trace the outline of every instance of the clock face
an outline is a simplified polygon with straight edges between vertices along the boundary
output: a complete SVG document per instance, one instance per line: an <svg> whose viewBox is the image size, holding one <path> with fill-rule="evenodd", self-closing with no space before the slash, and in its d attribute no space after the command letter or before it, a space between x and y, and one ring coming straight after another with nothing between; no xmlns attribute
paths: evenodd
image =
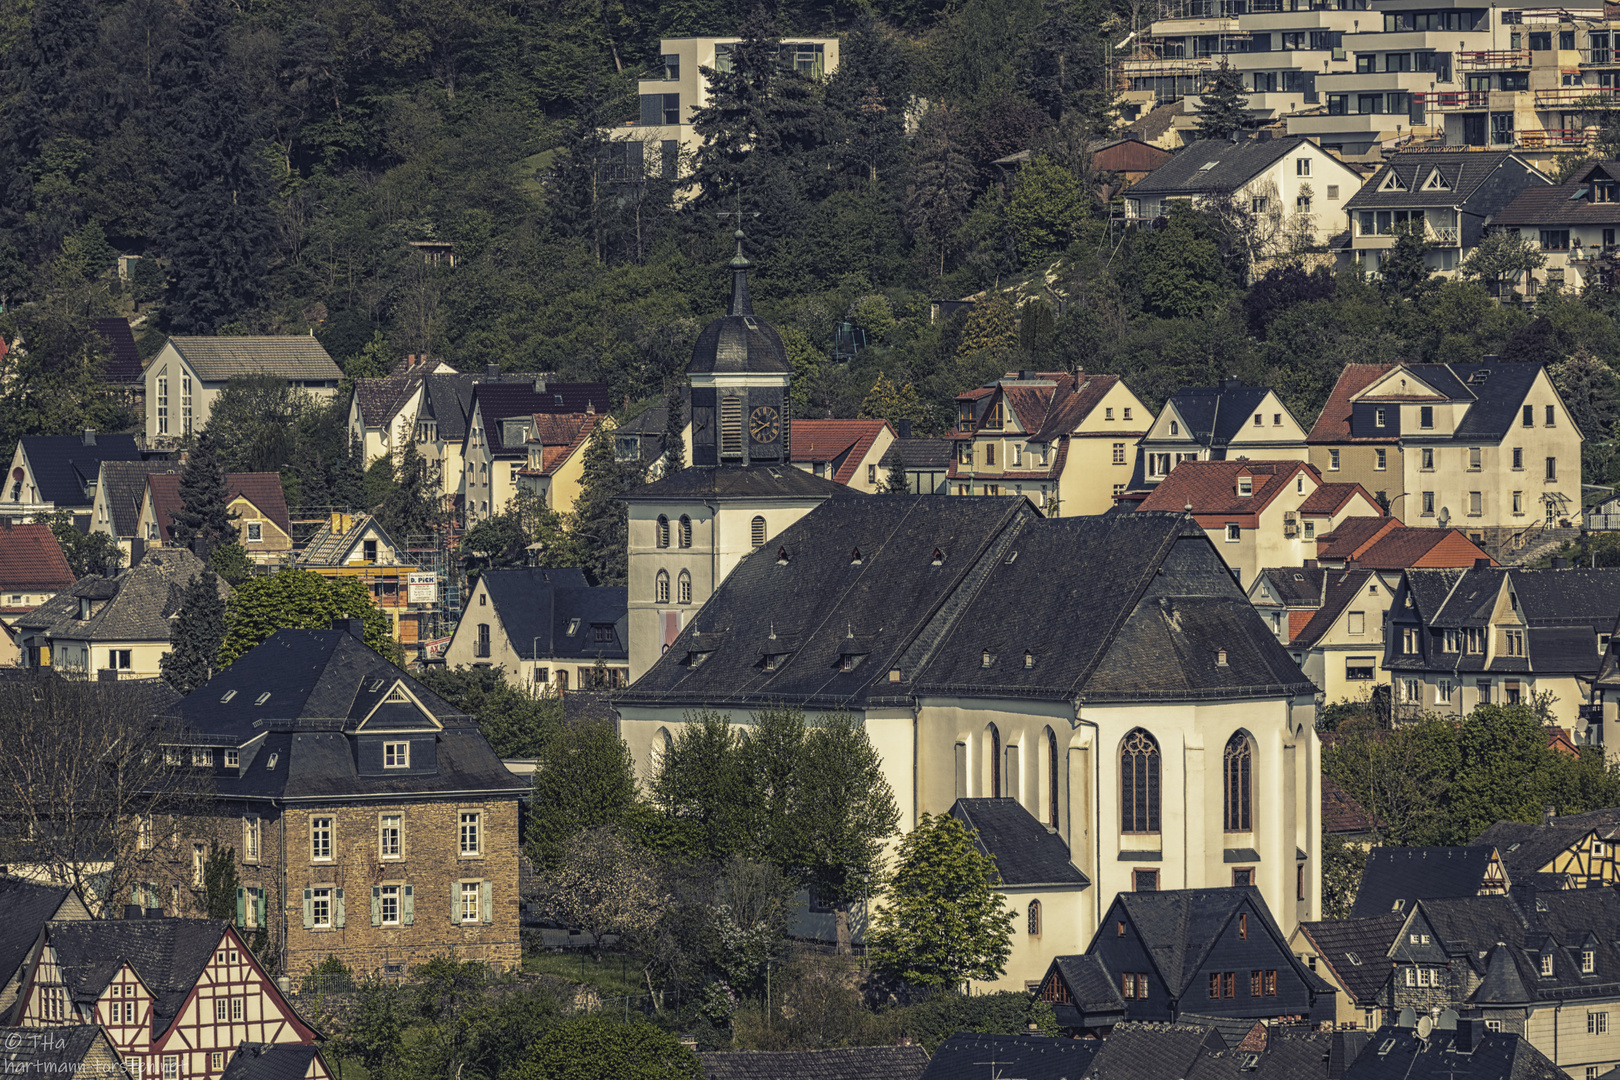
<svg viewBox="0 0 1620 1080"><path fill-rule="evenodd" d="M767 443L775 441L780 433L780 417L776 408L768 406L761 406L751 410L749 429L752 440L758 443Z"/></svg>

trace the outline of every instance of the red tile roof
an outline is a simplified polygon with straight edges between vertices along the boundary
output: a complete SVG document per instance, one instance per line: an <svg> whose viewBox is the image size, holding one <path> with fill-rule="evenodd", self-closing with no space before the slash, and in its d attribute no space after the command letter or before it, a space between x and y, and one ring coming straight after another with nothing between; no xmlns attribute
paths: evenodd
<svg viewBox="0 0 1620 1080"><path fill-rule="evenodd" d="M1572 740L1568 731L1562 727L1548 726L1546 732L1548 748L1553 751L1571 757L1579 757L1579 752Z"/></svg>
<svg viewBox="0 0 1620 1080"><path fill-rule="evenodd" d="M1299 511L1303 515L1316 515L1329 516L1337 512L1359 494L1382 516L1382 511L1375 498L1358 483L1350 482L1323 483L1319 488L1306 498Z"/></svg>
<svg viewBox="0 0 1620 1080"><path fill-rule="evenodd" d="M1288 632L1287 643L1291 644L1303 633L1316 613L1316 609L1295 609L1288 611Z"/></svg>
<svg viewBox="0 0 1620 1080"><path fill-rule="evenodd" d="M861 461L883 430L889 426L888 420L791 420L791 461L808 463L842 461L833 480L848 485Z"/></svg>
<svg viewBox="0 0 1620 1080"><path fill-rule="evenodd" d="M1281 492L1300 470L1308 471L1314 478L1317 474L1310 465L1297 461L1266 461L1226 460L1222 461L1187 461L1177 464L1140 505L1141 510L1183 511L1190 504L1193 514L1257 514ZM1238 496L1237 491L1238 476L1245 473L1253 477L1253 493L1249 496Z"/></svg>
<svg viewBox="0 0 1620 1080"><path fill-rule="evenodd" d="M75 580L58 542L48 526L42 523L12 525L0 526L0 590L30 592L60 591L73 585Z"/></svg>
<svg viewBox="0 0 1620 1080"><path fill-rule="evenodd" d="M1379 538L1391 530L1401 528L1401 523L1395 518L1362 516L1347 518L1331 531L1317 537L1317 557L1324 560L1339 560L1353 558Z"/></svg>
<svg viewBox="0 0 1620 1080"><path fill-rule="evenodd" d="M228 501L241 496L257 508L264 517L290 536L290 522L280 478L277 473L225 473L225 481ZM184 506L179 490L182 473L151 474L147 479L147 488L151 498L162 542L172 542L171 529L174 513Z"/></svg>
<svg viewBox="0 0 1620 1080"><path fill-rule="evenodd" d="M1322 829L1324 833L1358 833L1372 831L1377 821L1358 801L1324 773L1321 777Z"/></svg>
<svg viewBox="0 0 1620 1080"><path fill-rule="evenodd" d="M1353 564L1361 567L1392 570L1409 568L1472 567L1477 559L1490 557L1457 529L1425 528L1400 528L1388 532L1354 558Z"/></svg>
<svg viewBox="0 0 1620 1080"><path fill-rule="evenodd" d="M589 439L601 417L593 413L571 414L535 414L532 420L534 436L530 441L543 446L542 465L539 470L527 468L519 471L526 475L551 475Z"/></svg>
<svg viewBox="0 0 1620 1080"><path fill-rule="evenodd" d="M1352 441L1351 430L1352 398L1396 366L1392 364L1350 364L1345 367L1311 431L1307 436L1307 443L1334 443ZM1392 437L1388 439L1354 441L1394 441Z"/></svg>

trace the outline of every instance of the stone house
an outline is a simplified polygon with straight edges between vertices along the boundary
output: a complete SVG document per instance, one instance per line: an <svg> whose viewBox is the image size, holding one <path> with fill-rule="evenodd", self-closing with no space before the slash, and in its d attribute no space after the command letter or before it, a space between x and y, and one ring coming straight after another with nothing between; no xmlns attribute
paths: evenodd
<svg viewBox="0 0 1620 1080"><path fill-rule="evenodd" d="M358 619L339 630L281 630L175 705L175 718L187 734L176 756L214 775L215 816L179 822L181 834L191 836L194 860L214 841L236 848L241 886L237 922L245 935L264 928L282 970L298 975L333 954L358 973L396 975L437 955L480 960L502 969L519 963L518 833L520 799L528 786L506 770L473 721L363 644Z"/></svg>

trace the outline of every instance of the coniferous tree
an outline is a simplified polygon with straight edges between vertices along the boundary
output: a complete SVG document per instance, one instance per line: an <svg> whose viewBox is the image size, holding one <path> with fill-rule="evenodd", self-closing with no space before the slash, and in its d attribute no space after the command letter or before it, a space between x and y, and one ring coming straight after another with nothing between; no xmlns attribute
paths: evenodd
<svg viewBox="0 0 1620 1080"><path fill-rule="evenodd" d="M971 207L975 193L973 165L958 143L956 135L957 117L946 105L929 110L922 121L913 149L912 183L905 209L905 220L915 239L929 254L929 271L941 277L945 275L949 257L961 246L960 231Z"/></svg>
<svg viewBox="0 0 1620 1080"><path fill-rule="evenodd" d="M666 399L667 416L664 434L665 451L663 457L663 474L668 475L679 471L685 467L685 456L684 433L686 421L683 399L678 386L671 390Z"/></svg>
<svg viewBox="0 0 1620 1080"><path fill-rule="evenodd" d="M1197 128L1200 139L1229 139L1247 124L1247 98L1243 90L1241 73L1229 67L1223 58L1221 66L1213 75L1209 86L1203 91L1198 113Z"/></svg>
<svg viewBox="0 0 1620 1080"><path fill-rule="evenodd" d="M640 462L620 464L615 457L611 431L607 425L598 423L586 447L581 490L569 520L570 531L590 554L585 568L597 585L624 585L627 578L628 506L618 498L639 478Z"/></svg>
<svg viewBox="0 0 1620 1080"><path fill-rule="evenodd" d="M891 458L884 483L884 492L888 494L905 494L909 492L910 483L903 460L895 450L891 449Z"/></svg>
<svg viewBox="0 0 1620 1080"><path fill-rule="evenodd" d="M205 569L201 575L192 578L183 594L181 610L171 626L170 651L159 658L162 678L181 694L187 694L210 678L219 667L220 649L226 634L226 603L219 593L217 576L212 569Z"/></svg>
<svg viewBox="0 0 1620 1080"><path fill-rule="evenodd" d="M236 514L229 509L226 482L210 429L205 428L192 451L181 477L179 488L182 505L175 513L171 529L172 538L181 546L194 547L199 540L203 548L198 554L205 559L214 548L235 539L234 521Z"/></svg>

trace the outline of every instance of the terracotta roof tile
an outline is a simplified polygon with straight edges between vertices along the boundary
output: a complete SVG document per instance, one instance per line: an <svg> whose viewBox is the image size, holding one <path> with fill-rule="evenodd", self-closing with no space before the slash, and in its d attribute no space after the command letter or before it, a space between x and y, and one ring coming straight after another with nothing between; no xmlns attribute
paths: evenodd
<svg viewBox="0 0 1620 1080"><path fill-rule="evenodd" d="M840 462L835 478L838 483L848 484L861 460L883 430L890 425L884 420L824 420L791 420L791 460L795 462Z"/></svg>
<svg viewBox="0 0 1620 1080"><path fill-rule="evenodd" d="M1352 558L1390 530L1402 528L1401 522L1394 518L1361 516L1347 518L1329 532L1317 537L1317 558L1337 560Z"/></svg>
<svg viewBox="0 0 1620 1080"><path fill-rule="evenodd" d="M1476 559L1490 557L1457 529L1425 528L1397 528L1383 535L1354 558L1354 565L1375 569L1403 569L1413 567L1473 567Z"/></svg>
<svg viewBox="0 0 1620 1080"><path fill-rule="evenodd" d="M1369 831L1375 827L1377 821L1361 804L1325 773L1321 777L1322 828L1324 833L1356 833Z"/></svg>
<svg viewBox="0 0 1620 1080"><path fill-rule="evenodd" d="M1289 610L1288 615L1288 641L1291 645L1309 624L1316 613L1315 609L1307 610Z"/></svg>
<svg viewBox="0 0 1620 1080"><path fill-rule="evenodd" d="M1335 482L1323 484L1302 503L1299 512L1304 515L1330 515L1337 512L1359 492L1372 506L1377 507L1376 500L1359 483L1349 482Z"/></svg>
<svg viewBox="0 0 1620 1080"><path fill-rule="evenodd" d="M1307 438L1307 443L1333 443L1349 441L1351 436L1352 397L1367 387L1396 366L1392 364L1350 364L1345 367Z"/></svg>
<svg viewBox="0 0 1620 1080"><path fill-rule="evenodd" d="M1190 503L1193 514L1257 514L1302 470L1316 476L1314 468L1300 461L1266 461L1226 460L1222 461L1187 461L1177 464L1141 504L1138 509L1148 511L1181 511ZM1253 477L1253 493L1249 496L1237 495L1238 476L1245 473Z"/></svg>
<svg viewBox="0 0 1620 1080"><path fill-rule="evenodd" d="M594 431L601 417L596 414L582 413L561 415L536 414L532 421L536 437L529 441L543 445L542 466L540 470L524 469L523 473L529 475L552 475L584 445Z"/></svg>
<svg viewBox="0 0 1620 1080"><path fill-rule="evenodd" d="M0 590L29 592L60 591L72 586L75 580L58 542L48 526L42 523L7 525L0 529Z"/></svg>

